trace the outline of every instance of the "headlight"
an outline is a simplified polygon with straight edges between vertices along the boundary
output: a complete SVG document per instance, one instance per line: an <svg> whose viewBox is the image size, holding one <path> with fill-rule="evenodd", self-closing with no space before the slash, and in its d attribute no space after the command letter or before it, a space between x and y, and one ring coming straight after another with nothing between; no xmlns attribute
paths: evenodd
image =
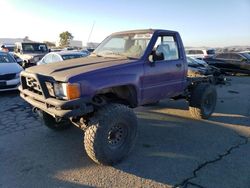
<svg viewBox="0 0 250 188"><path fill-rule="evenodd" d="M18 79L16 78L20 78L20 71L18 74L17 72L15 78Z"/></svg>
<svg viewBox="0 0 250 188"><path fill-rule="evenodd" d="M67 100L75 99L80 97L80 88L79 84L73 83L54 83L54 90L55 96L63 99L69 99Z"/></svg>

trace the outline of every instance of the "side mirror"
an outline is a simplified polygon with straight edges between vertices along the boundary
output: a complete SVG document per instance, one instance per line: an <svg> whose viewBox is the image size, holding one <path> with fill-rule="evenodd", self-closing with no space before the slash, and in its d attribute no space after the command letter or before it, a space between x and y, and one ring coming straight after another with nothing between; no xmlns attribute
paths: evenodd
<svg viewBox="0 0 250 188"><path fill-rule="evenodd" d="M48 52L51 52L51 49L48 49Z"/></svg>
<svg viewBox="0 0 250 188"><path fill-rule="evenodd" d="M161 52L152 51L152 58L154 62L156 61L160 61L164 60L164 54Z"/></svg>

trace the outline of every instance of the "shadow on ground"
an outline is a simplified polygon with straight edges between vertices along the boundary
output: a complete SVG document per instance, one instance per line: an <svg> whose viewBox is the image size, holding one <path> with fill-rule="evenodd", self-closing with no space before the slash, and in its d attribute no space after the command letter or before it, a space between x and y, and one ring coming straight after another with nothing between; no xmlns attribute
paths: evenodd
<svg viewBox="0 0 250 188"><path fill-rule="evenodd" d="M215 158L220 154L226 151L234 144L242 142L242 140L232 129L225 126L222 126L216 123L216 118L211 121L197 121L187 118L164 113L152 112L153 108L147 111L138 112L139 122L139 135L136 147L133 153L126 162L119 165L116 168L135 175L141 177L170 185L175 185L183 181L183 179L192 176L193 170L203 162Z"/></svg>

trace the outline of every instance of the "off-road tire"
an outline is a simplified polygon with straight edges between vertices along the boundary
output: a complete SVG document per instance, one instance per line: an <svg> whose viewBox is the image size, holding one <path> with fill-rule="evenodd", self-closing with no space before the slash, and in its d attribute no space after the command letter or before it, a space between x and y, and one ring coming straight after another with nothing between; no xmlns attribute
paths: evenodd
<svg viewBox="0 0 250 188"><path fill-rule="evenodd" d="M90 121L89 126L85 132L84 141L85 150L90 158L95 162L99 164L106 165L112 165L118 163L128 155L134 145L137 133L137 118L133 110L126 106L121 104L108 104L99 109L94 116Z"/></svg>
<svg viewBox="0 0 250 188"><path fill-rule="evenodd" d="M56 131L60 131L70 128L72 125L70 121L68 120L63 120L60 122L56 122L55 118L52 117L52 116L45 112L41 112L42 117L41 117L44 123L44 125L45 125L49 128Z"/></svg>
<svg viewBox="0 0 250 188"><path fill-rule="evenodd" d="M192 91L191 90L191 95L189 103L189 110L191 114L192 117L196 119L207 119L211 116L214 111L216 105L217 97L216 87L210 84L202 83L194 87Z"/></svg>

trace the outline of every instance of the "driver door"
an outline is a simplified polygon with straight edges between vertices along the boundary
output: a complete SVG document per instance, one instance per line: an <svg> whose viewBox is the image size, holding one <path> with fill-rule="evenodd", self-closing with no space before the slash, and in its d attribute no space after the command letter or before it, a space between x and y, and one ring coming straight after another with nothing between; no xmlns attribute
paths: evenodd
<svg viewBox="0 0 250 188"><path fill-rule="evenodd" d="M185 76L186 70L186 64L184 63L184 59L180 57L180 52L179 50L177 36L165 34L165 35L158 36L157 40L154 46L153 50L157 54L163 55L162 59L152 59L152 57L148 57L152 60L150 60L144 64L144 70L143 85L142 96L143 100L142 103L149 103L158 101L165 98L169 98L178 95L183 92L186 75Z"/></svg>

